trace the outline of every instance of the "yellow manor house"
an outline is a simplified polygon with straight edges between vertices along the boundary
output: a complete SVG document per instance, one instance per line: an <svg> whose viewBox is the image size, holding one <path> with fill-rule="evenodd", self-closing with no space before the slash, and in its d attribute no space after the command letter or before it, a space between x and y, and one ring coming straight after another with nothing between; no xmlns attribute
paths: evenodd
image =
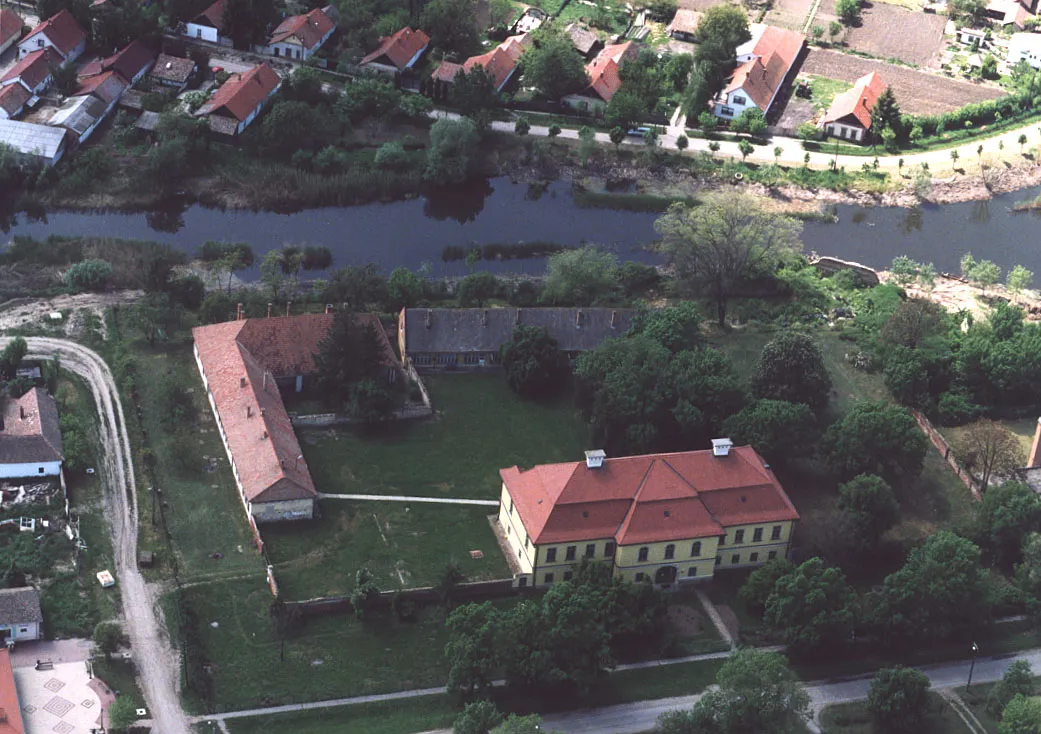
<svg viewBox="0 0 1041 734"><path fill-rule="evenodd" d="M544 586L571 578L574 566L583 558L610 562L617 577L636 582L648 580L663 588L688 581L711 579L716 569L754 567L776 557L786 557L798 514L770 467L751 446L734 447L729 439L715 439L710 450L607 459L601 450L586 452L586 461L536 466L525 471L515 466L499 471L503 482L498 518L517 586Z"/></svg>

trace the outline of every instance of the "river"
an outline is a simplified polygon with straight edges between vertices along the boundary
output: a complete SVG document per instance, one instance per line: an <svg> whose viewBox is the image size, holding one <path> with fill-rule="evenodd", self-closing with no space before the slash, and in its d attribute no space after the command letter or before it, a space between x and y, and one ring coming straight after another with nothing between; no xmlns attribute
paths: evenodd
<svg viewBox="0 0 1041 734"><path fill-rule="evenodd" d="M428 262L437 276L466 273L465 263L442 263L441 250L448 245L549 241L570 246L592 243L612 248L622 260L656 261L642 246L653 240L656 214L576 207L569 182L558 181L541 188L498 178L436 196L391 203L310 210L290 214L209 209L196 205L148 214L55 212L38 221L27 221L23 214L7 234L44 238L50 235L91 235L159 241L190 253L207 239L249 242L258 256L285 243L329 246L338 265L374 262L387 272L399 266L415 269ZM833 209L839 219L837 223L807 222L802 236L806 251L854 260L873 267L886 267L897 254L932 263L941 271L956 271L963 252L994 261L1006 270L1016 263L1041 274L1041 250L1036 242L1041 225L1032 214L1011 214L1012 204L1037 195L1041 189L1028 189L982 201L912 209L840 205ZM540 273L545 262L537 259L481 264L494 272Z"/></svg>

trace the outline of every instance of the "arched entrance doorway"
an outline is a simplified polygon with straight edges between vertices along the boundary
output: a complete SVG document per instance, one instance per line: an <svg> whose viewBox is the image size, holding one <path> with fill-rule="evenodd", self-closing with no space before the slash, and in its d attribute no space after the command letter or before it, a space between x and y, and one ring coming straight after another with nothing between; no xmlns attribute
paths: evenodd
<svg viewBox="0 0 1041 734"><path fill-rule="evenodd" d="M673 566L665 566L658 569L655 575L655 585L670 585L676 581L677 573L677 569Z"/></svg>

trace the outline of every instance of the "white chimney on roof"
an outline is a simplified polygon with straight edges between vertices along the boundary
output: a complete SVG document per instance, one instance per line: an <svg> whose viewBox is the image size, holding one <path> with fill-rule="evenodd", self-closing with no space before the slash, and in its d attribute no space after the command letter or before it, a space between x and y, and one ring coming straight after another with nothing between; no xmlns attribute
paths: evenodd
<svg viewBox="0 0 1041 734"><path fill-rule="evenodd" d="M596 469L601 467L606 456L605 451L601 449L585 451L586 462L587 468Z"/></svg>
<svg viewBox="0 0 1041 734"><path fill-rule="evenodd" d="M719 457L724 457L728 455L730 449L734 446L730 438L720 438L718 439L712 439L712 447L713 455Z"/></svg>

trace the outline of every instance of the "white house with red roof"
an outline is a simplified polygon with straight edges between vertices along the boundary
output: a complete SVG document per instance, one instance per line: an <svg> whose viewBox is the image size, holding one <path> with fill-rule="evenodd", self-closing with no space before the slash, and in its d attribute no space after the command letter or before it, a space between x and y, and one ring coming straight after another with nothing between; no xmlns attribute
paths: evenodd
<svg viewBox="0 0 1041 734"><path fill-rule="evenodd" d="M247 72L232 74L228 79L196 112L196 116L205 116L210 127L215 132L233 136L241 133L257 118L266 104L277 91L281 83L281 78L268 64L263 63Z"/></svg>
<svg viewBox="0 0 1041 734"><path fill-rule="evenodd" d="M257 52L294 60L306 61L326 42L338 26L324 9L317 8L305 14L287 17L274 29L265 46L256 48Z"/></svg>
<svg viewBox="0 0 1041 734"><path fill-rule="evenodd" d="M28 54L8 70L0 80L0 87L18 83L33 95L40 93L49 86L53 78L53 72L62 65L62 58L51 48L47 47L38 51Z"/></svg>
<svg viewBox="0 0 1041 734"><path fill-rule="evenodd" d="M856 142L864 142L871 127L871 111L878 99L887 87L877 72L871 72L857 80L852 88L837 95L817 125L829 135Z"/></svg>
<svg viewBox="0 0 1041 734"><path fill-rule="evenodd" d="M478 66L483 67L492 78L496 91L501 91L512 78L518 68L523 51L532 44L528 33L509 37L489 52L468 58L463 64L444 61L432 74L433 80L448 84L453 83L456 75L464 71L468 73Z"/></svg>
<svg viewBox="0 0 1041 734"><path fill-rule="evenodd" d="M31 95L21 84L16 83L0 86L0 119L11 119L19 115L23 110Z"/></svg>
<svg viewBox="0 0 1041 734"><path fill-rule="evenodd" d="M68 10L63 10L36 27L23 39L18 44L18 58L23 59L31 53L48 48L52 49L61 57L63 65L72 62L82 54L86 46L87 34L76 21Z"/></svg>
<svg viewBox="0 0 1041 734"><path fill-rule="evenodd" d="M11 9L5 7L0 9L0 54L2 54L19 40L21 36L23 24L22 18Z"/></svg>
<svg viewBox="0 0 1041 734"><path fill-rule="evenodd" d="M738 117L746 110L756 108L767 114L792 71L805 44L805 35L777 27L753 23L750 27L751 39L736 50L737 67L728 83L713 102L713 111L718 117L728 120Z"/></svg>
<svg viewBox="0 0 1041 734"><path fill-rule="evenodd" d="M754 567L774 558L787 556L798 513L769 466L751 446L733 447L729 439L715 439L710 450L607 459L603 451L588 451L585 461L500 470L502 485L498 524L516 585L541 587L571 579L575 565L584 558L610 564L616 577L633 582L647 581L661 587L710 578L717 570Z"/></svg>
<svg viewBox="0 0 1041 734"><path fill-rule="evenodd" d="M361 60L360 65L375 71L390 73L397 73L414 66L428 47L430 42L429 36L422 30L414 30L409 27L404 27L391 35L381 38L379 46Z"/></svg>
<svg viewBox="0 0 1041 734"><path fill-rule="evenodd" d="M622 86L620 71L622 65L627 61L634 59L638 53L638 48L634 42L628 41L623 43L605 46L585 68L589 84L583 91L565 96L562 101L571 107L582 110L604 110L614 95Z"/></svg>
<svg viewBox="0 0 1041 734"><path fill-rule="evenodd" d="M41 388L33 388L18 398L5 398L0 414L0 478L55 477L59 475L63 459L63 447L57 408L54 398Z"/></svg>
<svg viewBox="0 0 1041 734"><path fill-rule="evenodd" d="M217 0L186 24L184 35L191 38L225 46L233 45L231 38L224 35L226 27L224 20L224 0Z"/></svg>

